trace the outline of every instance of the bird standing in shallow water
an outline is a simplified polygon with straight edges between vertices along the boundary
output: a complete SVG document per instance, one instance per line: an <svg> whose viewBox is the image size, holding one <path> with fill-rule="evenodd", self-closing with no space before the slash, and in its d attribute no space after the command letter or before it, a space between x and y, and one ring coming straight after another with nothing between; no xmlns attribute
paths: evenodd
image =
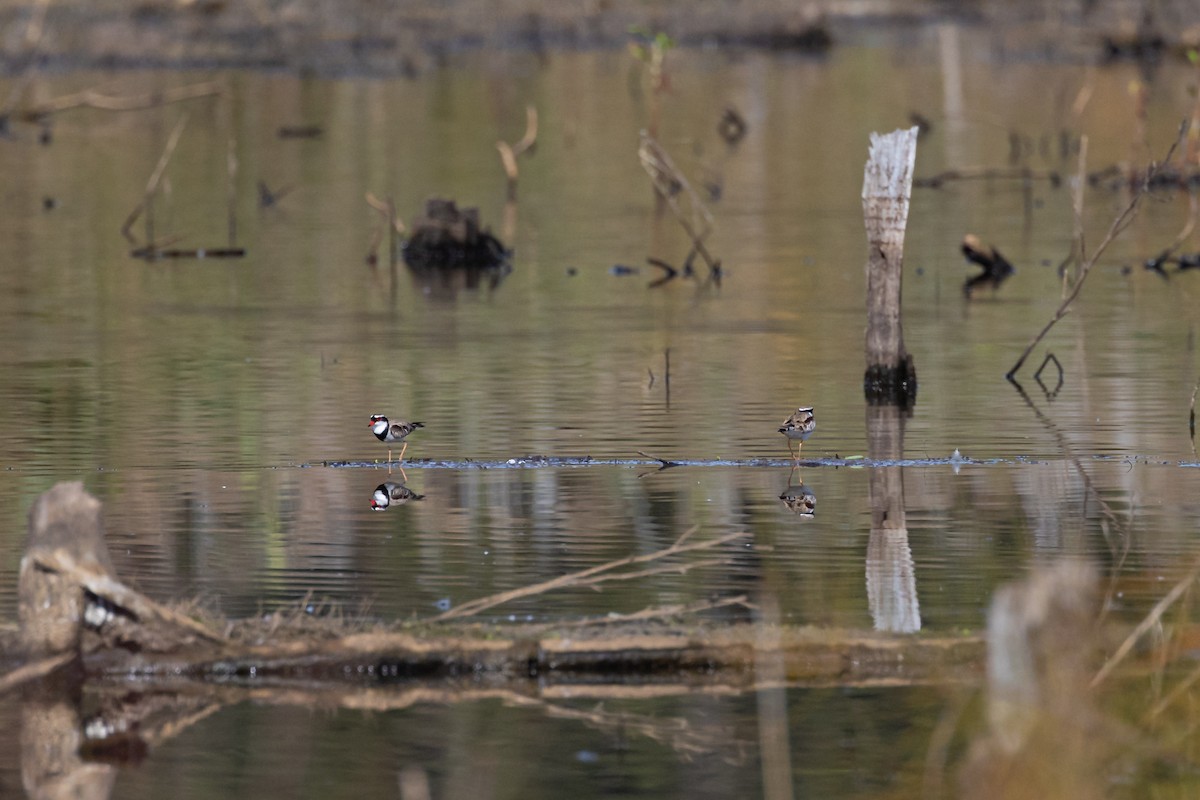
<svg viewBox="0 0 1200 800"><path fill-rule="evenodd" d="M390 422L385 415L376 414L371 416L369 425L374 435L381 441L390 444L397 442L403 442L403 446L398 460L402 461L407 446L406 437L417 429L425 427L422 422ZM391 463L391 449L389 445L388 456L388 462Z"/></svg>
<svg viewBox="0 0 1200 800"><path fill-rule="evenodd" d="M815 431L814 407L799 407L796 412L786 419L778 430L788 438L789 451L797 461L804 441ZM800 445L796 450L792 450L792 441L799 441Z"/></svg>

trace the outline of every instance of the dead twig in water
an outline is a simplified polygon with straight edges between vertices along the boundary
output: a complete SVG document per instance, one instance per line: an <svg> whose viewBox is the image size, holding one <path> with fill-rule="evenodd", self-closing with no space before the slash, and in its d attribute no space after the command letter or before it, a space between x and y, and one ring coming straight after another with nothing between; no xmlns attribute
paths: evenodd
<svg viewBox="0 0 1200 800"><path fill-rule="evenodd" d="M1118 649L1105 663L1089 684L1089 688L1093 689L1100 685L1107 677L1123 660L1142 636L1157 624L1162 616L1170 607L1177 600L1190 588L1200 574L1200 564L1197 564L1166 596L1161 599L1142 621L1127 637Z"/></svg>
<svg viewBox="0 0 1200 800"><path fill-rule="evenodd" d="M365 196L366 202L381 215L381 225L373 232L366 259L368 264L374 265L378 259L378 249L385 234L389 236L389 256L391 263L395 264L398 257L397 238L405 232L406 228L401 219L397 216L394 203L391 197L381 201L372 192L367 192Z"/></svg>
<svg viewBox="0 0 1200 800"><path fill-rule="evenodd" d="M682 466L681 462L672 461L655 456L639 450L637 454L654 461L658 461L661 465L659 471L674 467Z"/></svg>
<svg viewBox="0 0 1200 800"><path fill-rule="evenodd" d="M1190 238L1195 229L1198 215L1200 215L1200 204L1194 191L1189 191L1189 216L1183 228L1172 243L1157 255L1146 261L1143 265L1145 269L1158 273L1164 280L1169 280L1169 276L1163 265L1169 261L1177 250ZM1181 262L1180 267L1184 268Z"/></svg>
<svg viewBox="0 0 1200 800"><path fill-rule="evenodd" d="M658 142L647 131L642 131L638 153L640 161L660 196L665 199L673 214L690 239L694 249L705 261L713 275L719 277L721 270L720 261L713 258L704 245L703 241L711 230L713 217L697 193ZM681 196L688 200L688 212L684 210L680 203Z"/></svg>
<svg viewBox="0 0 1200 800"><path fill-rule="evenodd" d="M740 532L721 536L711 540L689 544L684 544L699 528L694 527L687 530L669 547L647 554L622 558L546 581L517 589L499 593L462 604L430 619L429 622L441 622L475 615L490 608L518 599L545 593L556 589L584 585L595 576L630 565L646 563L681 554L701 550L711 550L729 542L749 536L749 532Z"/></svg>
<svg viewBox="0 0 1200 800"><path fill-rule="evenodd" d="M1082 236L1080 231L1079 251L1081 263L1071 291L1066 295L1053 316L1029 344L1005 377L1011 383L1033 350L1056 324L1069 312L1071 305L1080 292L1091 269L1108 247L1125 229L1132 221L1153 174L1159 165L1151 164L1147 172L1146 181L1135 191L1131 200L1112 222L1107 233L1090 257L1083 260L1084 254ZM1181 128L1180 135L1168 151L1161 164L1168 163L1187 130L1186 121ZM1081 146L1081 154L1087 149L1084 142Z"/></svg>
<svg viewBox="0 0 1200 800"><path fill-rule="evenodd" d="M526 152L532 152L536 145L538 129L538 116L536 108L532 105L526 105L526 130L521 140L512 146L502 140L498 140L496 144L507 179L507 200L512 203L516 200L517 184L519 173L517 159Z"/></svg>
<svg viewBox="0 0 1200 800"><path fill-rule="evenodd" d="M677 277L680 271L666 262L653 257L648 257L647 261L650 265L658 268L664 270L662 277L655 279L648 284L648 288L656 288L663 285Z"/></svg>
<svg viewBox="0 0 1200 800"><path fill-rule="evenodd" d="M1042 363L1034 374L1034 378L1045 394L1048 400L1052 400L1058 393L1061 389L1064 382L1064 371L1061 364L1054 354L1048 353ZM1056 386L1053 391L1047 389L1040 377L1046 366L1052 362L1057 369L1058 378Z"/></svg>
<svg viewBox="0 0 1200 800"><path fill-rule="evenodd" d="M1020 180L1045 180L1058 187L1062 179L1057 171L1039 171L1024 167L1009 168L966 167L948 170L929 176L912 178L913 187L930 188L939 188L948 181L1009 179Z"/></svg>
<svg viewBox="0 0 1200 800"><path fill-rule="evenodd" d="M122 235L132 244L138 243L130 232L131 227L144 212L146 219L146 232L147 246L152 247L154 243L152 204L153 198L163 174L187 123L188 116L183 114L170 134L158 162L147 183L143 198L130 213L121 228Z"/></svg>

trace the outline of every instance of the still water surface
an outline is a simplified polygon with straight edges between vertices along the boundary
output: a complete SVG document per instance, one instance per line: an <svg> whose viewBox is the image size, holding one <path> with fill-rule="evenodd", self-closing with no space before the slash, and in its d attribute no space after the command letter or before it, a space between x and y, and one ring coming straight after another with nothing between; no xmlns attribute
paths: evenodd
<svg viewBox="0 0 1200 800"><path fill-rule="evenodd" d="M1008 166L1015 132L1031 168L1073 172L1076 153L1058 151L1060 131L1089 136L1089 167L1146 157L1127 90L1131 80L1149 80L1149 152L1164 154L1191 105L1192 68L1166 63L1147 79L1132 66L1094 68L1029 59L964 32L959 61L946 62L937 37L840 47L823 60L701 50L674 52L660 138L692 180L719 188L711 246L727 272L719 288L681 280L654 289L647 255L681 263L688 243L669 216L659 218L635 149L651 103L631 58L621 52L466 55L410 80L320 80L256 74L222 74L229 96L127 115L81 110L56 116L48 146L29 128L0 143L0 471L0 619L15 618L15 583L30 502L56 481L80 479L103 500L117 572L156 598L199 596L218 613L242 617L314 594L388 620L431 615L443 607L666 545L693 525L705 536L750 530L753 541L729 547L729 563L610 587L532 597L495 610L493 619L558 619L736 594L773 599L785 622L855 628L888 626L868 595L869 469L818 463L867 454L862 361L864 238L859 197L869 132L905 127L913 110L935 121L918 148L918 176L953 167ZM1066 370L1062 389L1051 399L1031 380L1044 349L1021 376L1028 402L1002 377L1059 302L1058 265L1074 230L1068 191L1046 182L984 180L914 191L906 251L905 334L920 376L919 400L905 424L903 482L915 610L922 630L941 634L980 629L994 588L1063 553L1085 557L1116 579L1115 612L1138 619L1200 554L1200 468L1186 426L1197 366L1200 275L1121 271L1169 245L1187 218L1186 197L1157 195L1091 276L1074 311L1045 342ZM490 699L373 715L241 705L206 719L117 776L116 797L393 797L403 768L426 769L436 797L648 796L751 796L764 792L756 698L700 695L604 704L620 721L586 716L595 700L562 702L572 713ZM921 790L930 738L949 701L933 687L796 690L786 692L789 767L797 796L900 796ZM472 205L516 251L512 275L474 288L430 282L363 263L376 218L363 195L391 196L407 220L434 194ZM236 142L238 239L247 259L141 263L117 233L181 113L189 119L156 209L156 226L192 247L226 243L226 141ZM427 424L409 439L407 486L424 497L377 514L369 500L388 474L366 422L376 412ZM970 231L1001 248L1019 271L999 292L965 302L959 240ZM214 77L171 73L39 77L32 90L44 99L101 83L126 92ZM540 110L539 146L522 165L518 206L507 209L495 140L521 137L527 103ZM639 450L665 458L730 462L657 471L654 463L482 470L463 463L540 456L633 460ZM791 471L778 425L798 405L815 405L819 427L802 452L819 462ZM1094 247L1126 195L1092 187L1084 217ZM15 724L0 734L0 795L21 793ZM715 130L727 105L748 120L746 140L728 149ZM813 519L793 514L779 496L801 480L817 499ZM294 189L272 208L257 208L257 182ZM320 124L319 139L278 139L278 127ZM1083 85L1093 92L1078 116L1069 109ZM1114 534L1105 507L1127 526Z"/></svg>

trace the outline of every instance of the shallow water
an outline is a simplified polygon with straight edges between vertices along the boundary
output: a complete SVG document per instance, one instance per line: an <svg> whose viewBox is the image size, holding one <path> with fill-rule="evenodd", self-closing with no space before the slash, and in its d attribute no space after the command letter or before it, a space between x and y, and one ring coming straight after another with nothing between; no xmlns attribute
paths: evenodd
<svg viewBox="0 0 1200 800"><path fill-rule="evenodd" d="M868 455L862 355L864 238L859 197L868 133L907 125L911 110L935 120L918 147L918 176L951 167L1008 165L1010 130L1028 138L1030 167L1073 172L1076 155L1056 150L1060 130L1087 133L1091 168L1143 155L1127 90L1138 69L1049 63L964 31L957 81L945 69L945 37L841 46L823 60L691 49L673 52L661 140L694 180L721 184L710 245L727 272L719 288L682 280L652 289L648 254L679 264L688 244L669 215L659 219L635 150L650 102L626 53L463 55L411 80L303 80L279 75L225 74L230 96L126 115L79 109L55 117L49 146L27 127L0 143L0 345L0 619L11 619L29 504L57 480L80 479L105 502L110 547L119 574L159 599L199 595L217 612L240 617L316 595L386 619L427 615L466 600L667 545L693 525L703 536L750 530L752 541L727 547L728 563L591 590L532 597L497 609L492 619L559 619L737 594L776 601L786 622L860 628L894 624L869 598L870 469L844 459ZM1200 474L1186 423L1195 376L1200 273L1121 272L1171 243L1187 217L1186 197L1157 194L1090 276L1079 301L1020 375L1028 401L1002 378L1060 299L1055 268L1070 247L1073 224L1067 189L988 179L914 191L906 251L905 332L921 387L904 432L903 488L911 566L898 589L926 632L979 630L994 588L1063 553L1085 557L1115 578L1114 612L1136 620L1200 557ZM206 719L117 777L119 797L206 796L394 796L401 769L426 768L437 797L598 795L725 796L764 793L764 773L790 775L797 795L864 796L920 790L931 733L949 701L931 687L786 691L789 764L762 749L762 698L699 695L604 704L656 730L496 700L422 705L380 715L241 705ZM392 196L406 221L435 193L472 205L515 250L514 272L497 285L456 289L363 263L376 217L362 195ZM237 143L238 235L247 259L142 263L118 234L177 118L189 119L156 209L157 230L187 236L181 247L225 244L226 142ZM365 422L375 411L426 422L408 446L407 486L424 497L377 514L369 501L389 475ZM1163 155L1190 107L1191 67L1166 63L1149 78L1148 152ZM959 241L969 231L1001 248L1019 272L995 294L964 302ZM527 102L540 109L539 147L523 164L518 208L507 217L495 140L520 138ZM37 78L32 91L44 99L98 84L132 92L210 77L173 74L71 74ZM798 405L815 405L819 425L794 472L776 426ZM1125 194L1089 188L1085 215L1089 248L1097 245ZM1062 362L1066 380L1052 399L1031 378L1047 350ZM20 791L14 726L5 726L0 793ZM747 118L749 136L730 150L715 135L727 104ZM801 479L817 500L814 518L796 516L779 498ZM574 466L478 469L531 455L578 460ZM257 181L295 188L273 209L256 207ZM317 140L278 140L276 129L307 122L324 127ZM695 751L668 734L678 717L707 744ZM1069 108L1085 82L1094 90L1079 118ZM689 463L660 472L637 452ZM636 275L612 275L615 263L640 267Z"/></svg>

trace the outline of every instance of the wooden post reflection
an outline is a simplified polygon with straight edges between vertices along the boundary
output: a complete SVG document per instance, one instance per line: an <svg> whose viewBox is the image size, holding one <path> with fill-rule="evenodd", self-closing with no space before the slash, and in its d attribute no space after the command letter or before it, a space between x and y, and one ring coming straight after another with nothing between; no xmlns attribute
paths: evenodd
<svg viewBox="0 0 1200 800"><path fill-rule="evenodd" d="M20 743L22 784L28 797L50 800L103 800L111 796L117 770L113 766L85 761L81 753L84 737L77 696L73 697L60 686L43 685L26 692L22 702Z"/></svg>
<svg viewBox="0 0 1200 800"><path fill-rule="evenodd" d="M916 590L914 565L908 541L905 515L902 467L896 466L870 468L868 485L872 519L866 563L868 601L876 630L903 633L915 632L920 629L919 605ZM903 456L905 410L893 405L876 406L868 404L866 414L868 454L872 460L900 460Z"/></svg>
<svg viewBox="0 0 1200 800"><path fill-rule="evenodd" d="M766 800L793 800L793 790L787 705L787 673L781 647L779 604L773 593L760 598L760 622L755 658L756 697L757 701L760 757L763 783L763 795Z"/></svg>

